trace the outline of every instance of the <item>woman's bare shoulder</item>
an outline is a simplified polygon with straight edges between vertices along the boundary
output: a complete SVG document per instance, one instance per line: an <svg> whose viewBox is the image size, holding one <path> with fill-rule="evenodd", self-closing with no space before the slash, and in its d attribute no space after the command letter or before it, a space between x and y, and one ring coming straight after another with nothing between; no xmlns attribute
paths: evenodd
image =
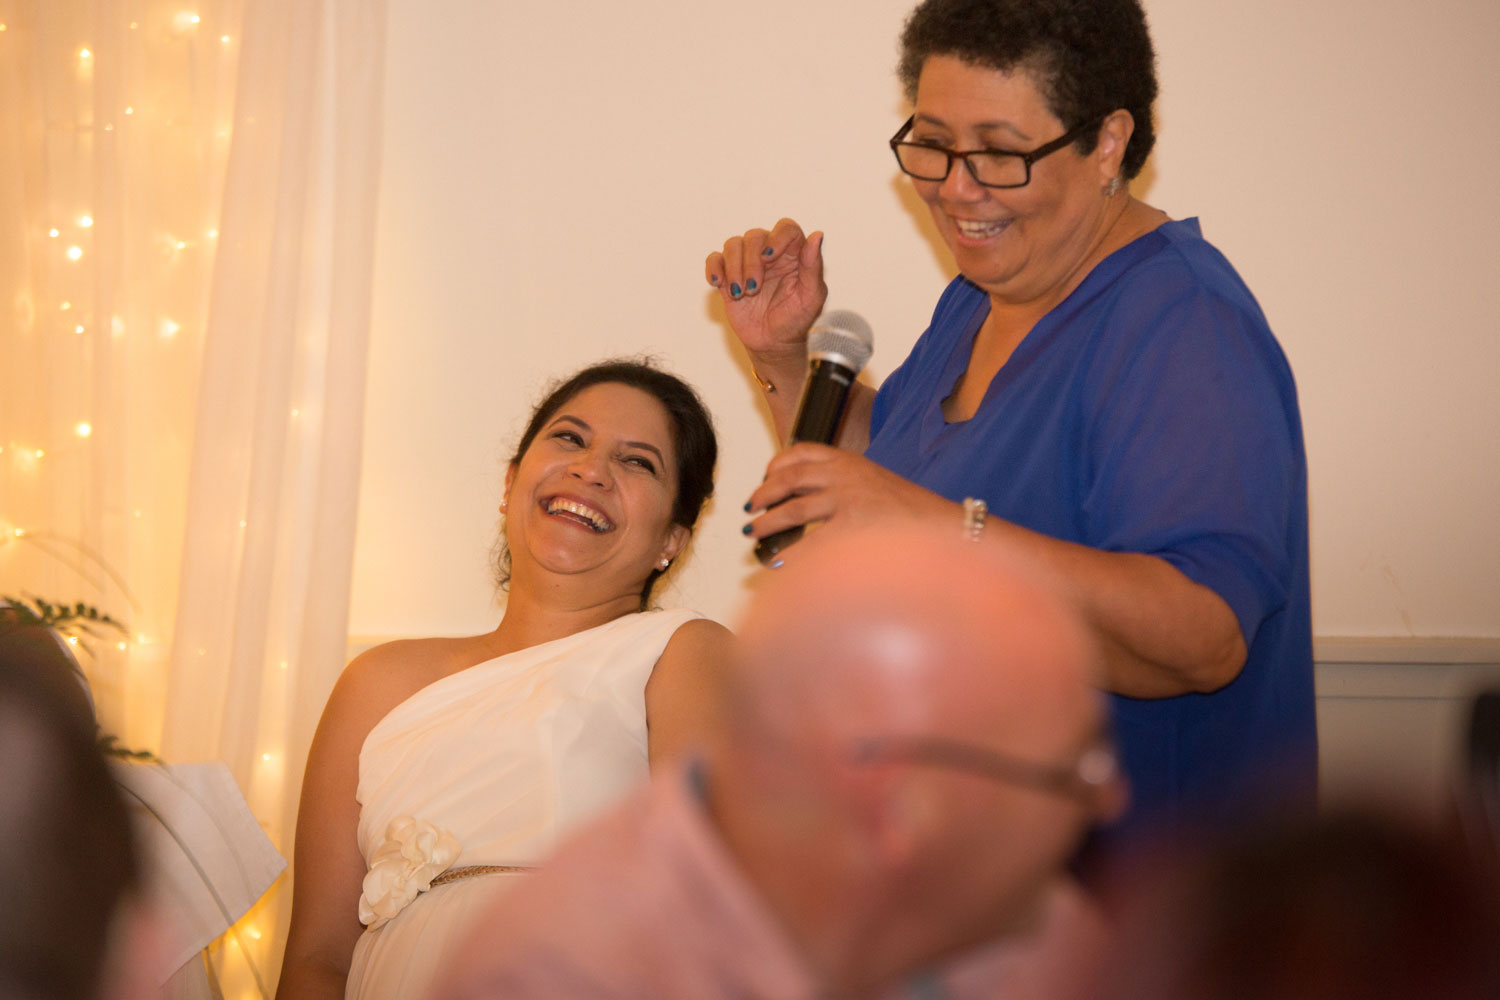
<svg viewBox="0 0 1500 1000"><path fill-rule="evenodd" d="M439 637L396 640L379 644L359 654L346 666L330 694L324 715L360 739L393 708L427 685L463 667L466 653L473 648L476 637L454 638Z"/></svg>
<svg viewBox="0 0 1500 1000"><path fill-rule="evenodd" d="M720 623L708 618L697 618L685 622L676 629L663 651L657 665L658 670L675 668L680 665L709 663L713 667L720 666L734 640L733 633Z"/></svg>
<svg viewBox="0 0 1500 1000"><path fill-rule="evenodd" d="M687 652L703 653L725 650L733 640L733 633L727 628L713 619L701 617L691 619L679 625L668 641L663 653L678 655Z"/></svg>

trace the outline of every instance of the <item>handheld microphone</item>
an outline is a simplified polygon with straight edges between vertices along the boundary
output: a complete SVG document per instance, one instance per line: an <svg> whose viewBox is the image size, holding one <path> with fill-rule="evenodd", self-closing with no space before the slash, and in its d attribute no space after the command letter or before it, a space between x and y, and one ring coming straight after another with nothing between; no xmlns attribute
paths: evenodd
<svg viewBox="0 0 1500 1000"><path fill-rule="evenodd" d="M834 443L854 380L873 352L873 335L869 324L858 314L845 310L833 310L818 318L810 330L808 340L809 370L787 444L797 442ZM754 552L762 565L779 566L779 553L802 536L805 526L799 525L760 539Z"/></svg>

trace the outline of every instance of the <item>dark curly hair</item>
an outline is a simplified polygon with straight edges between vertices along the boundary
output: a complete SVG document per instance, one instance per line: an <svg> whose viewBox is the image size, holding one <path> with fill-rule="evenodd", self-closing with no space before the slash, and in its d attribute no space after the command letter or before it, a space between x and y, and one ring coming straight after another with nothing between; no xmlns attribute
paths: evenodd
<svg viewBox="0 0 1500 1000"><path fill-rule="evenodd" d="M898 73L908 98L914 102L922 66L930 56L951 55L971 64L1008 73L1020 69L1033 74L1053 114L1069 129L1118 108L1130 112L1135 127L1122 161L1122 171L1128 180L1139 174L1156 140L1152 107L1158 92L1154 51L1140 0L925 0L910 14L902 34ZM1075 147L1086 156L1097 146L1097 133L1079 138Z"/></svg>
<svg viewBox="0 0 1500 1000"><path fill-rule="evenodd" d="M673 523L690 529L696 524L705 503L712 495L717 452L717 440L710 415L693 388L679 378L658 368L650 359L610 359L587 367L551 388L534 411L509 462L513 465L521 460L540 431L559 410L583 390L595 385L613 383L635 388L656 398L668 413L676 455L677 489L672 515ZM498 583L503 590L510 580L510 556L502 534L496 546L495 561ZM651 593L663 570L652 568L641 593L641 610L648 608Z"/></svg>

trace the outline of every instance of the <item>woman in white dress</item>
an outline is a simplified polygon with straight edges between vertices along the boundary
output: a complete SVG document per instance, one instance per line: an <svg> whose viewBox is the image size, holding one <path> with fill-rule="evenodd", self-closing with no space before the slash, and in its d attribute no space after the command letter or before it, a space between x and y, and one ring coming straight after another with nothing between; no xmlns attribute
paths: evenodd
<svg viewBox="0 0 1500 1000"><path fill-rule="evenodd" d="M422 997L466 920L539 860L570 828L616 800L655 764L698 742L712 729L718 672L730 640L726 629L687 610L647 611L652 586L683 549L711 488L717 446L708 413L691 389L673 376L636 362L607 362L584 370L553 391L534 413L506 473L500 578L510 593L499 627L481 636L397 641L374 648L351 661L330 697L310 752L297 827L293 914L277 999Z"/></svg>

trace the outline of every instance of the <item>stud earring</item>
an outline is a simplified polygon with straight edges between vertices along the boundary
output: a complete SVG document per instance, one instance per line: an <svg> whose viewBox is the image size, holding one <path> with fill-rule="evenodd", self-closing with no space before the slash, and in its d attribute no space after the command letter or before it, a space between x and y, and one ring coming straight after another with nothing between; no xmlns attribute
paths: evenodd
<svg viewBox="0 0 1500 1000"><path fill-rule="evenodd" d="M658 566L659 570L666 571L669 567L671 563L670 559L664 557L659 561Z"/></svg>
<svg viewBox="0 0 1500 1000"><path fill-rule="evenodd" d="M499 508L501 513L506 513L508 508L508 497L502 497Z"/></svg>

